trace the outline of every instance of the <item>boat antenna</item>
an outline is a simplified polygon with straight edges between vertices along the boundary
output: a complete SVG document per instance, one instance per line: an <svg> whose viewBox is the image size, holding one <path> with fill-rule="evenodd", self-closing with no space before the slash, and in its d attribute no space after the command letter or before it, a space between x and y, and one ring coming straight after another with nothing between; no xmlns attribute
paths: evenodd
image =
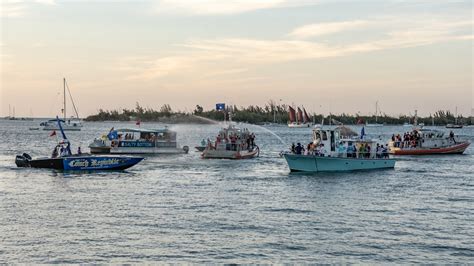
<svg viewBox="0 0 474 266"><path fill-rule="evenodd" d="M73 99L72 96L70 89L67 83L66 84L66 80L64 78L65 86L67 89L72 103L73 107L74 110L77 118L79 119L79 117L78 112Z"/></svg>

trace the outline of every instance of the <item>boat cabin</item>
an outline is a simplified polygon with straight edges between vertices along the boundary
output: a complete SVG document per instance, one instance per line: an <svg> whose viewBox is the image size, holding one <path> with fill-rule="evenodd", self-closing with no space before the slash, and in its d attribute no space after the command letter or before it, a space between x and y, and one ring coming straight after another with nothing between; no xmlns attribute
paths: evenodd
<svg viewBox="0 0 474 266"><path fill-rule="evenodd" d="M107 137L112 141L112 147L138 147L142 148L161 147L177 147L177 133L166 128L164 129L151 130L147 129L131 129L127 128L125 129L120 129L114 130L109 133Z"/></svg>
<svg viewBox="0 0 474 266"><path fill-rule="evenodd" d="M375 158L382 156L380 148L379 154L377 154L377 142L369 139L359 139L357 133L346 127L341 126L334 128L326 128L320 127L313 129L313 143L321 155L331 157Z"/></svg>

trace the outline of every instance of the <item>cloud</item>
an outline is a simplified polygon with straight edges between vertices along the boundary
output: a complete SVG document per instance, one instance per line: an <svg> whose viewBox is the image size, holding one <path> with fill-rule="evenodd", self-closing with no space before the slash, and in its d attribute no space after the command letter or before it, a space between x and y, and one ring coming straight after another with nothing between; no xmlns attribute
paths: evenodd
<svg viewBox="0 0 474 266"><path fill-rule="evenodd" d="M262 9L275 8L298 6L315 4L317 2L313 0L234 0L161 0L156 3L155 10L159 13L183 14L192 15L227 15L253 11Z"/></svg>
<svg viewBox="0 0 474 266"><path fill-rule="evenodd" d="M296 28L288 35L299 39L305 39L316 36L320 36L330 34L361 28L370 24L368 21L362 20L356 20L352 21L335 22L325 23L319 23L306 25Z"/></svg>
<svg viewBox="0 0 474 266"><path fill-rule="evenodd" d="M32 5L36 4L47 5L54 5L56 4L55 0L37 0L33 1L19 0L4 0L0 5L0 17L9 18L15 18L24 17L32 7Z"/></svg>
<svg viewBox="0 0 474 266"><path fill-rule="evenodd" d="M195 39L179 45L180 49L179 55L160 58L150 62L141 61L137 64L132 64L134 73L133 78L153 79L175 74L192 73L202 77L217 75L221 72L227 75L238 74L240 69L246 69L250 67L301 60L311 60L334 57L338 57L383 50L408 48L450 41L469 40L473 39L471 28L473 24L471 20L461 20L440 18L424 20L419 20L408 18L403 19L405 24L401 23L400 18L384 18L358 22L350 21L324 24L339 25L332 27L331 32L342 31L357 25L380 24L386 28L384 33L377 39L353 42L341 45L325 41L325 43L305 40L270 40L235 38L201 39ZM316 36L313 34L325 34L329 31L314 30L304 36Z"/></svg>

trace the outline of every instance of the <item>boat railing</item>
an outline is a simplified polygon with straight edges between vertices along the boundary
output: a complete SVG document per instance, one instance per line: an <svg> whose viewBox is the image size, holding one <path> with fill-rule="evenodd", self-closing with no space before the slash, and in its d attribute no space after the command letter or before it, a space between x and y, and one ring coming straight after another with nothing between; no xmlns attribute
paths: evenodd
<svg viewBox="0 0 474 266"><path fill-rule="evenodd" d="M351 152L346 152L348 151L341 152L333 151L326 153L322 153L318 151L313 151L311 152L305 152L301 154L298 154L293 152L289 152L290 154L294 154L306 156L332 157L339 158L346 158L367 159L378 159L389 158L388 150L387 152L357 152L359 151Z"/></svg>

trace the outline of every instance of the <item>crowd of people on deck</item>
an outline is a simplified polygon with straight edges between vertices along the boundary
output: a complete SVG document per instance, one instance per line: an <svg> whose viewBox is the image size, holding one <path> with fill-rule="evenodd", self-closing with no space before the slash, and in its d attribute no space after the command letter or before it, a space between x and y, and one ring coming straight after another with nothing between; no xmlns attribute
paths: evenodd
<svg viewBox="0 0 474 266"><path fill-rule="evenodd" d="M420 146L421 144L421 137L419 132L415 130L411 132L406 132L403 134L403 138L400 134L395 135L394 133L391 138L391 139L394 144L393 145L394 147L401 148L415 148Z"/></svg>
<svg viewBox="0 0 474 266"><path fill-rule="evenodd" d="M437 137L435 132L433 132L425 133L425 136L421 136L420 132L416 130L415 130L411 132L405 132L402 137L400 134L393 134L391 138L394 147L401 148L401 149L405 148L420 148L423 141L422 137L423 138L433 138ZM450 131L449 135L449 139L456 143L455 137L453 131Z"/></svg>
<svg viewBox="0 0 474 266"><path fill-rule="evenodd" d="M307 144L306 148L300 143L295 144L293 143L291 147L291 152L295 154L304 155L308 155L326 157L361 158L372 158L372 149L371 144L362 142L357 144L350 142L346 145L342 142L337 143L335 147L335 151L331 153L326 149L324 144L322 143L318 145L313 142ZM375 158L388 158L388 146L381 145L377 143L377 145L375 148Z"/></svg>
<svg viewBox="0 0 474 266"><path fill-rule="evenodd" d="M242 132L222 131L216 136L216 140L214 146L209 138L207 141L207 144L210 149L216 149L220 144L225 144L226 150L236 151L239 150L247 150L251 151L256 147L255 140L255 134L248 131L248 129L243 129Z"/></svg>

